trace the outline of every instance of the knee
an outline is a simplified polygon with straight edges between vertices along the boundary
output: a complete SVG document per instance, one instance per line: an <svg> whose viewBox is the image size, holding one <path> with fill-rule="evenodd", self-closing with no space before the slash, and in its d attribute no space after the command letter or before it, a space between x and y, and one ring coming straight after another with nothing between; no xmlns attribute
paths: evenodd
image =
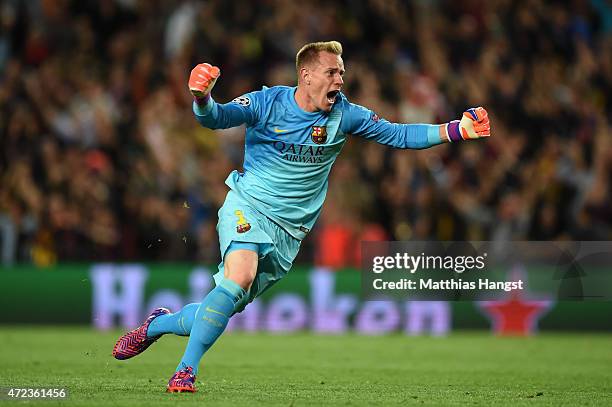
<svg viewBox="0 0 612 407"><path fill-rule="evenodd" d="M231 280L236 283L245 290L245 291L249 289L252 284L254 280L255 276L250 273L242 272L235 272L229 273L224 277Z"/></svg>

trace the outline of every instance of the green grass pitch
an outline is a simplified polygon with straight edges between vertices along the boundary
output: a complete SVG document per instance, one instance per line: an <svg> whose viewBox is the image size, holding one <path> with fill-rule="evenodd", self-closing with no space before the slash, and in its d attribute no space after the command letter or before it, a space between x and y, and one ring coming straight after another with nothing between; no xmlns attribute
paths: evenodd
<svg viewBox="0 0 612 407"><path fill-rule="evenodd" d="M223 336L204 358L197 384L200 392L193 394L165 394L165 386L183 351L187 338L166 336L139 357L126 361L116 361L109 355L119 332L100 333L86 328L29 328L0 326L0 387L67 387L71 393L66 401L0 401L1 405L132 406L224 405L299 406L317 406L450 405L459 406L476 405L549 406L612 405L612 334L545 334L530 338L496 338L487 333L456 333L446 338L414 337L396 335L373 337L349 335L337 336L318 336L306 333L285 335L231 333Z"/></svg>

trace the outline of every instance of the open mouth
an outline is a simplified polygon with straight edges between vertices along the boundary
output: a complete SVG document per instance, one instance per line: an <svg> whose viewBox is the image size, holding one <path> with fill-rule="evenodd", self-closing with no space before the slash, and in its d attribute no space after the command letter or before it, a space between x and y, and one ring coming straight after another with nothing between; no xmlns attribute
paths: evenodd
<svg viewBox="0 0 612 407"><path fill-rule="evenodd" d="M334 90L327 93L327 101L331 104L333 104L335 101L337 94L338 96L339 90Z"/></svg>

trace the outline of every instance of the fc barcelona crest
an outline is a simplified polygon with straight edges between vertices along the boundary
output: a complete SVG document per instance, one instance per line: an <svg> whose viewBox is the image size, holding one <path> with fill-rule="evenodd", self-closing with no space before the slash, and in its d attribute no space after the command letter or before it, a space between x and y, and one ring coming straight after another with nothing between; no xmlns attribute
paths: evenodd
<svg viewBox="0 0 612 407"><path fill-rule="evenodd" d="M248 223L244 224L241 224L236 226L237 233L243 233L247 232L251 229L251 225Z"/></svg>
<svg viewBox="0 0 612 407"><path fill-rule="evenodd" d="M311 137L314 143L317 144L322 144L326 142L327 136L326 126L313 126L312 129Z"/></svg>

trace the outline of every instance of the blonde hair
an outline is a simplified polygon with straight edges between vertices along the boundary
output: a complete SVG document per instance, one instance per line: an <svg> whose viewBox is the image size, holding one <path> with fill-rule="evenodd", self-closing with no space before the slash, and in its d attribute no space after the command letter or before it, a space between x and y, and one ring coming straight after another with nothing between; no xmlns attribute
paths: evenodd
<svg viewBox="0 0 612 407"><path fill-rule="evenodd" d="M299 71L304 65L309 64L313 62L318 61L318 57L319 53L325 51L337 55L342 55L342 45L337 41L329 41L327 42L316 42L307 44L302 47L298 52L296 56L296 70Z"/></svg>

